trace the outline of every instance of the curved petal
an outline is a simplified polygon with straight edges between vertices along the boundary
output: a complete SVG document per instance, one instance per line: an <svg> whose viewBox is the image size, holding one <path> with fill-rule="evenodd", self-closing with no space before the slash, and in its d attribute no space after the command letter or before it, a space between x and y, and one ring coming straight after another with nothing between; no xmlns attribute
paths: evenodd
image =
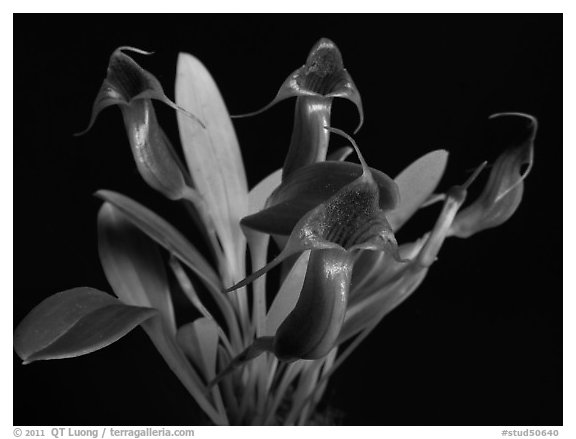
<svg viewBox="0 0 576 439"><path fill-rule="evenodd" d="M501 154L492 168L488 181L483 191L476 201L458 213L451 228L450 235L462 238L467 238L483 230L499 226L510 218L517 209L522 199L524 186L524 180L529 173L533 165L534 141L537 130L537 120L530 115L514 113L505 113L491 116L491 118L512 117L521 117L527 119L529 132L525 139L518 145L514 145ZM522 171L524 165L528 166L526 170Z"/></svg>
<svg viewBox="0 0 576 439"><path fill-rule="evenodd" d="M260 110L234 117L246 117L256 115L270 108L279 102L288 98L298 96L304 97L309 96L317 96L329 98L335 97L348 99L355 104L359 113L359 124L355 131L359 130L363 123L364 116L360 94L349 73L344 67L340 51L332 41L326 38L321 38L312 48L305 64L290 75L283 83L275 98L268 104Z"/></svg>
<svg viewBox="0 0 576 439"><path fill-rule="evenodd" d="M185 112L167 98L158 80L151 74L143 69L123 51L131 51L143 54L150 53L127 47L120 47L114 51L110 58L107 74L95 101L89 126L83 133L90 129L99 113L105 108L112 105L118 105L122 113L132 152L140 175L150 186L170 199L180 199L188 195L195 197L191 185L190 177L157 120L151 99L159 100L176 109ZM202 125L193 115L186 113L191 123Z"/></svg>
<svg viewBox="0 0 576 439"><path fill-rule="evenodd" d="M279 327L274 338L273 352L280 360L291 361L298 359L318 359L327 355L333 348L341 329L345 316L350 282L352 273L353 259L350 253L342 249L312 250L310 257L303 286L296 304L294 308Z"/></svg>
<svg viewBox="0 0 576 439"><path fill-rule="evenodd" d="M160 83L154 75L144 69L124 52L132 52L144 55L151 55L152 53L131 47L123 46L118 48L112 53L107 70L107 75L94 102L90 121L88 127L78 135L84 134L91 128L100 112L107 107L112 105L127 106L137 100L158 100L175 109L183 112L202 125L200 121L192 114L187 112L168 99Z"/></svg>
<svg viewBox="0 0 576 439"><path fill-rule="evenodd" d="M361 162L362 174L357 178L337 191L334 195L305 214L295 225L285 246L279 255L269 263L226 291L229 292L242 287L253 281L289 257L305 250L340 249L348 252L365 249L384 251L391 254L395 259L400 261L395 238L384 213L379 207L379 188L353 139L339 130L330 127L330 131L346 137L353 145Z"/></svg>
<svg viewBox="0 0 576 439"><path fill-rule="evenodd" d="M242 219L242 225L259 231L272 234L289 235L299 220L308 212L333 196L344 187L350 184L362 175L362 165L348 162L326 161L328 162L320 162L298 169L270 196L267 208ZM380 210L392 210L398 203L400 198L397 186L392 179L380 171L370 168L371 173L378 187L378 199Z"/></svg>

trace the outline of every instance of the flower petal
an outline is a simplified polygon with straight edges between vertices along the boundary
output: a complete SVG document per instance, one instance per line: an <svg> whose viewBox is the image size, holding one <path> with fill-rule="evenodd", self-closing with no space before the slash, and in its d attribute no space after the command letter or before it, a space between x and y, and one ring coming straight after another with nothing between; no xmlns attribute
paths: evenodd
<svg viewBox="0 0 576 439"><path fill-rule="evenodd" d="M90 353L105 347L118 340L140 324L158 314L155 309L127 305L108 294L90 287L79 287L54 294L43 301L28 314L17 327L14 334L14 349L25 364L40 360L70 358Z"/></svg>
<svg viewBox="0 0 576 439"><path fill-rule="evenodd" d="M397 244L393 233L382 210L379 206L379 188L371 172L353 139L340 130L329 127L330 131L346 137L353 145L361 162L362 174L357 178L337 191L334 195L305 214L295 225L286 244L279 255L269 263L226 291L229 292L242 287L253 281L289 257L305 250L341 249L347 252L355 250L367 249L388 252L398 260ZM342 165L346 163L335 163Z"/></svg>
<svg viewBox="0 0 576 439"><path fill-rule="evenodd" d="M242 219L242 225L263 232L273 234L289 235L299 220L308 212L333 196L344 187L350 184L362 175L362 165L346 162L328 161L313 164L299 169L295 172L270 196L267 208ZM382 210L389 210L394 208L399 201L398 188L392 179L380 171L369 168L379 188L379 205Z"/></svg>
<svg viewBox="0 0 576 439"><path fill-rule="evenodd" d="M205 129L179 113L178 118L181 141L195 187L205 201L227 259L230 279L224 279L227 283L244 274L245 239L239 225L240 219L248 213L248 190L242 158L234 130L223 100L213 79L201 62L192 55L181 53L178 60L176 87L176 100L179 105L196 114L205 122Z"/></svg>
<svg viewBox="0 0 576 439"><path fill-rule="evenodd" d="M151 74L140 67L130 56L126 55L123 51L133 51L143 54L149 54L134 48L121 47L113 52L111 56L106 77L94 103L90 124L86 131L90 129L100 111L111 105L118 105L122 113L132 152L140 174L151 187L172 200L183 198L192 191L190 177L157 120L151 99L157 99L178 110L183 111L166 97L158 80ZM200 124L194 116L187 114L192 123Z"/></svg>
<svg viewBox="0 0 576 439"><path fill-rule="evenodd" d="M273 101L258 111L234 117L246 117L258 114L270 108L280 101L292 97L320 96L330 98L336 97L348 99L356 105L360 120L355 132L359 130L363 122L363 109L360 95L348 71L344 68L341 53L335 44L327 38L322 38L312 48L307 59L306 64L295 71L285 80Z"/></svg>
<svg viewBox="0 0 576 439"><path fill-rule="evenodd" d="M394 180L398 186L400 195L400 203L397 208L388 214L388 218L391 226L394 231L398 231L407 220L423 205L433 192L440 180L444 172L448 157L448 152L444 150L435 150L421 157L410 165L399 174Z"/></svg>
<svg viewBox="0 0 576 439"><path fill-rule="evenodd" d="M510 218L517 209L522 199L524 186L524 180L533 166L534 142L537 130L537 120L529 115L518 113L504 113L491 116L491 118L510 117L519 117L526 118L529 123L529 134L519 145L513 145L499 156L492 168L488 181L483 191L476 201L458 213L451 228L450 235L462 238L467 238L483 230L499 226ZM527 169L522 173L523 165L528 165Z"/></svg>
<svg viewBox="0 0 576 439"><path fill-rule="evenodd" d="M194 115L185 111L167 98L160 83L155 76L145 70L124 52L132 52L144 55L151 55L152 53L131 47L123 46L118 48L112 53L107 70L107 77L105 78L93 105L92 113L88 128L77 135L85 134L91 128L100 112L107 107L112 105L127 106L137 100L158 100L171 107L186 114L191 118L202 124Z"/></svg>
<svg viewBox="0 0 576 439"><path fill-rule="evenodd" d="M297 359L319 359L327 355L332 349L340 332L345 316L353 264L353 259L350 253L342 249L335 248L311 251L305 278L298 300L294 308L279 327L274 337L273 353L281 360L290 361Z"/></svg>

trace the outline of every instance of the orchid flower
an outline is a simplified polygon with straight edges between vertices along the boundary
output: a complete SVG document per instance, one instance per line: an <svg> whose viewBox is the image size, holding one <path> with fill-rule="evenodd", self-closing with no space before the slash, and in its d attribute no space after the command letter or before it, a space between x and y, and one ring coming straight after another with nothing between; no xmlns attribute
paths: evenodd
<svg viewBox="0 0 576 439"><path fill-rule="evenodd" d="M485 170L486 162L442 193L434 193L447 166L448 152L440 149L422 156L394 178L367 164L355 139L330 123L331 108L337 97L351 101L359 111L359 130L364 118L360 95L334 42L323 38L314 45L304 65L288 76L269 105L245 116L254 116L289 98L296 97L293 129L283 166L249 190L232 119L208 70L191 54L179 54L175 103L168 99L159 81L128 54L150 55L141 50L123 46L112 53L106 76L94 104L89 129L105 107L119 106L138 171L148 185L168 199L185 205L199 233L205 237L211 253L203 256L183 234L164 219L130 197L105 189L95 194L104 201L98 215L99 256L107 279L115 296L86 286L57 293L37 305L16 328L13 347L25 364L35 361L76 357L101 349L141 325L167 364L214 425L298 425L318 422L317 409L330 377L387 314L409 297L421 285L447 237L467 238L507 221L519 207L527 174L532 166L537 119L523 113L502 113L491 116L498 119L522 118L529 123L529 136L504 151L492 167L485 187L478 199L465 207L468 190ZM397 243L395 233L425 205L438 201L444 203L434 226L413 242ZM153 103L161 102L176 110L184 162L159 124ZM176 318L168 269L201 317L187 323ZM280 265L280 280L273 293L267 296L265 274ZM329 154L332 133L352 144ZM277 256L267 261L271 235L278 246ZM353 150L360 164L345 161Z"/></svg>

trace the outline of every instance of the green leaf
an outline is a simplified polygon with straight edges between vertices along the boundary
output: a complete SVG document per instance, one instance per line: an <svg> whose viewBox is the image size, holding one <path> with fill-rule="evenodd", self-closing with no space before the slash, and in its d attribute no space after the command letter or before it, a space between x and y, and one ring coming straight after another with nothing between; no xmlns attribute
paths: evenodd
<svg viewBox="0 0 576 439"><path fill-rule="evenodd" d="M400 276L390 282L380 289L374 292L364 300L350 307L347 311L344 323L336 344L339 345L345 342L363 330L370 327L378 322L410 296L414 292L424 279L429 269L416 266L411 264L403 269Z"/></svg>
<svg viewBox="0 0 576 439"><path fill-rule="evenodd" d="M90 353L105 347L121 338L138 325L158 314L154 309L126 305L110 295L90 287L80 287L61 292L47 298L33 309L16 328L14 335L14 348L25 364L39 360L70 358Z"/></svg>
<svg viewBox="0 0 576 439"><path fill-rule="evenodd" d="M207 287L217 291L220 290L220 280L212 268L194 246L177 230L158 215L130 198L116 192L105 190L100 190L95 194L100 198L111 203L126 215L126 218L157 243L180 259L186 265L205 283Z"/></svg>
<svg viewBox="0 0 576 439"><path fill-rule="evenodd" d="M118 296L129 303L148 303L159 310L164 319L147 322L143 326L149 337L168 365L211 419L217 424L226 423L225 414L218 412L207 399L205 393L205 384L188 362L177 344L175 324L165 271L154 244L118 209L110 203L105 203L100 211L98 220L100 257L107 278Z"/></svg>
<svg viewBox="0 0 576 439"><path fill-rule="evenodd" d="M264 208L269 197L281 184L282 173L282 169L278 169L263 179L253 188L249 191L249 215L257 212Z"/></svg>
<svg viewBox="0 0 576 439"><path fill-rule="evenodd" d="M155 243L131 223L121 211L109 203L104 203L98 214L98 234L100 259L108 281L119 298L129 305L148 307L157 309L172 334L176 334L176 326L173 307L164 264Z"/></svg>
<svg viewBox="0 0 576 439"><path fill-rule="evenodd" d="M196 115L204 121L205 129L199 126L184 115L178 114L180 136L186 160L196 188L205 201L228 262L231 277L242 276L244 272L245 240L240 228L239 221L248 213L248 194L246 177L238 143L230 117L219 91L211 75L198 59L189 54L181 53L178 59L176 85L176 103Z"/></svg>
<svg viewBox="0 0 576 439"><path fill-rule="evenodd" d="M397 208L388 213L388 219L393 231L399 230L403 225L425 202L430 196L438 184L444 172L448 157L448 152L444 150L435 150L421 157L410 165L399 174L394 180L398 186L400 195L400 202Z"/></svg>
<svg viewBox="0 0 576 439"><path fill-rule="evenodd" d="M205 317L201 317L193 322L182 326L178 331L177 338L179 345L186 354L203 373L206 380L209 381L215 377L216 367L216 359L218 343L218 327L215 321Z"/></svg>
<svg viewBox="0 0 576 439"><path fill-rule="evenodd" d="M249 193L249 213L254 213L259 211L263 208L271 194L281 184L282 169L278 169L258 183ZM270 237L269 235L243 227L243 231L248 241L252 267L258 269L266 265L267 253ZM264 335L264 322L266 314L266 278L263 276L254 282L253 287L253 305L252 318L253 324L256 328L256 336L260 337Z"/></svg>

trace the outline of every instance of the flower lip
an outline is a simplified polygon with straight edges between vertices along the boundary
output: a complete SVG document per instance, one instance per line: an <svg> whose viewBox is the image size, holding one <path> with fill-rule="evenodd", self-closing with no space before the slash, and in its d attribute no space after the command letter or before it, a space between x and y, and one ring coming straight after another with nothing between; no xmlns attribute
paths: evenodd
<svg viewBox="0 0 576 439"><path fill-rule="evenodd" d="M114 86L113 91L119 94L119 100L123 100L127 103L136 98L147 90L156 88L155 78L153 78L129 56L124 53L124 51L131 51L145 55L150 55L153 53L130 47L120 47L111 55L107 72L107 81Z"/></svg>
<svg viewBox="0 0 576 439"><path fill-rule="evenodd" d="M186 115L197 122L204 129L204 123L191 113L180 107L170 100L165 94L161 84L156 77L144 69L125 52L132 52L143 55L150 55L154 53L127 46L121 46L114 50L109 60L106 77L103 82L93 105L91 117L87 129L75 134L77 136L83 135L91 129L99 113L104 109L110 106L117 105L124 109L138 100L157 100Z"/></svg>
<svg viewBox="0 0 576 439"><path fill-rule="evenodd" d="M309 55L305 65L297 71L296 78L297 83L304 89L322 95L327 95L336 90L341 83L347 79L346 77L341 54L339 50L331 40L324 38L316 43Z"/></svg>
<svg viewBox="0 0 576 439"><path fill-rule="evenodd" d="M264 112L279 102L292 97L297 97L301 98L310 97L322 98L328 100L335 97L349 100L356 106L359 116L359 122L355 132L359 130L363 123L364 117L363 108L360 94L349 73L344 67L341 53L333 41L323 37L312 47L305 64L290 74L285 80L273 100L258 110L252 112L231 116L235 118L250 117Z"/></svg>

